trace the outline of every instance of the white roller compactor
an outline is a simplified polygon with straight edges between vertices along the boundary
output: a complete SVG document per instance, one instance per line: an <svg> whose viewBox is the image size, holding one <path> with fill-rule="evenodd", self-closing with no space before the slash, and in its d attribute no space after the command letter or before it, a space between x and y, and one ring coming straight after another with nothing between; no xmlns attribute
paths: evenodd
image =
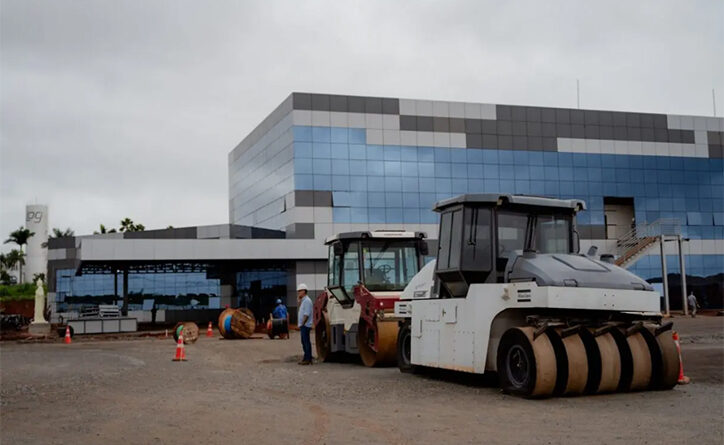
<svg viewBox="0 0 724 445"><path fill-rule="evenodd" d="M579 241L575 226L575 213L586 208L584 201L513 195L473 194L460 196L437 203L434 210L440 213L438 259L426 265L410 282L395 305L395 316L401 319L397 345L398 365L403 372L415 371L419 367L442 368L473 373L497 372L501 388L508 393L531 397L672 388L677 383L679 360L670 330L672 323L661 324L660 297L648 283L618 266L579 254Z"/></svg>

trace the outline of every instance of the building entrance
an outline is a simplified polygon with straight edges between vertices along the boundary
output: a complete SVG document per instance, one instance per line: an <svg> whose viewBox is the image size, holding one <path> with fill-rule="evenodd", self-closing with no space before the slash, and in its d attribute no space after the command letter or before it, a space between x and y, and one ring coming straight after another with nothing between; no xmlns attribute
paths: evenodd
<svg viewBox="0 0 724 445"><path fill-rule="evenodd" d="M606 239L618 240L622 238L634 228L636 224L634 206L634 199L630 197L604 197L604 214L606 229Z"/></svg>

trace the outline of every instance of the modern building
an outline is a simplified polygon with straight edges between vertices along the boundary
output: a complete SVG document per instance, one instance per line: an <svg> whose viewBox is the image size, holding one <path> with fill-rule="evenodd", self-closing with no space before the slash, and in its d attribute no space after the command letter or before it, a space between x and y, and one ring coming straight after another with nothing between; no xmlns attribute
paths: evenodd
<svg viewBox="0 0 724 445"><path fill-rule="evenodd" d="M529 194L586 200L588 208L577 220L583 250L595 244L601 253L615 254L632 271L655 284L663 281L658 237L683 238L682 249L688 283L705 307L721 307L724 283L724 118L709 117L370 97L292 93L229 154L229 225L221 226L226 236L207 237L203 227L182 229L197 235L183 237L172 231L145 232L142 238L76 237L62 255L52 239L49 268L55 300L60 304L79 291L60 290L64 283L76 283L95 266L135 264L142 268L152 264L205 263L203 272L205 280L219 280L221 264L227 273L217 287L204 292L221 296L220 304L244 304L249 297L260 301L284 294L290 306L295 306L294 287L304 281L316 293L325 287L327 266L324 239L337 232L394 228L426 232L433 240L437 235L437 215L430 210L436 201L463 193ZM664 242L672 306L680 307L679 287L680 275L677 243ZM153 293L162 288L168 295L199 292L175 278L173 287L153 269ZM141 285L131 283L140 269L130 272L130 292ZM254 230L271 238L261 242L253 236ZM231 236L232 231L244 229L249 236Z"/></svg>

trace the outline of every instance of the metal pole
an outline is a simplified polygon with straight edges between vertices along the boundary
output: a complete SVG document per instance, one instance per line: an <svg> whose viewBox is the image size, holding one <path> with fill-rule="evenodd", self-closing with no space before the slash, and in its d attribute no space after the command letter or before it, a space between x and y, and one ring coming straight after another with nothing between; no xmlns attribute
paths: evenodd
<svg viewBox="0 0 724 445"><path fill-rule="evenodd" d="M118 305L117 304L118 298L118 271L114 266L114 304Z"/></svg>
<svg viewBox="0 0 724 445"><path fill-rule="evenodd" d="M660 246L662 269L662 281L664 294L665 306L665 316L670 318L670 309L669 294L666 261L665 248L664 243L665 243L663 235L660 235Z"/></svg>
<svg viewBox="0 0 724 445"><path fill-rule="evenodd" d="M680 272L681 276L682 296L682 302L684 314L686 316L688 315L687 294L687 287L686 276L685 261L683 253L683 240L681 235L677 235L679 254Z"/></svg>
<svg viewBox="0 0 724 445"><path fill-rule="evenodd" d="M580 109L580 88L579 79L576 79L577 100L577 108Z"/></svg>
<svg viewBox="0 0 724 445"><path fill-rule="evenodd" d="M123 296L122 315L127 317L128 313L128 269L126 266L123 270Z"/></svg>
<svg viewBox="0 0 724 445"><path fill-rule="evenodd" d="M713 114L715 118L717 116L716 105L715 89L712 89L712 93L713 109Z"/></svg>

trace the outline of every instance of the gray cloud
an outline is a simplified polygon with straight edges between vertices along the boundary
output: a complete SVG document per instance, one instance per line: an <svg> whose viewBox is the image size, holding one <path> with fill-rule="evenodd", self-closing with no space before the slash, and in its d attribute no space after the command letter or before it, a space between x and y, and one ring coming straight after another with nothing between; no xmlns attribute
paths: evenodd
<svg viewBox="0 0 724 445"><path fill-rule="evenodd" d="M0 105L2 112L0 139L0 232L2 236L23 223L24 203L36 201L50 204L51 226L74 228L78 234L92 232L100 222L112 226L127 215L151 228L225 222L227 218L227 153L292 90L557 106L575 106L575 78L581 79L582 107L711 115L711 87L724 97L724 3L719 1L579 2L229 2L1 1Z"/></svg>

